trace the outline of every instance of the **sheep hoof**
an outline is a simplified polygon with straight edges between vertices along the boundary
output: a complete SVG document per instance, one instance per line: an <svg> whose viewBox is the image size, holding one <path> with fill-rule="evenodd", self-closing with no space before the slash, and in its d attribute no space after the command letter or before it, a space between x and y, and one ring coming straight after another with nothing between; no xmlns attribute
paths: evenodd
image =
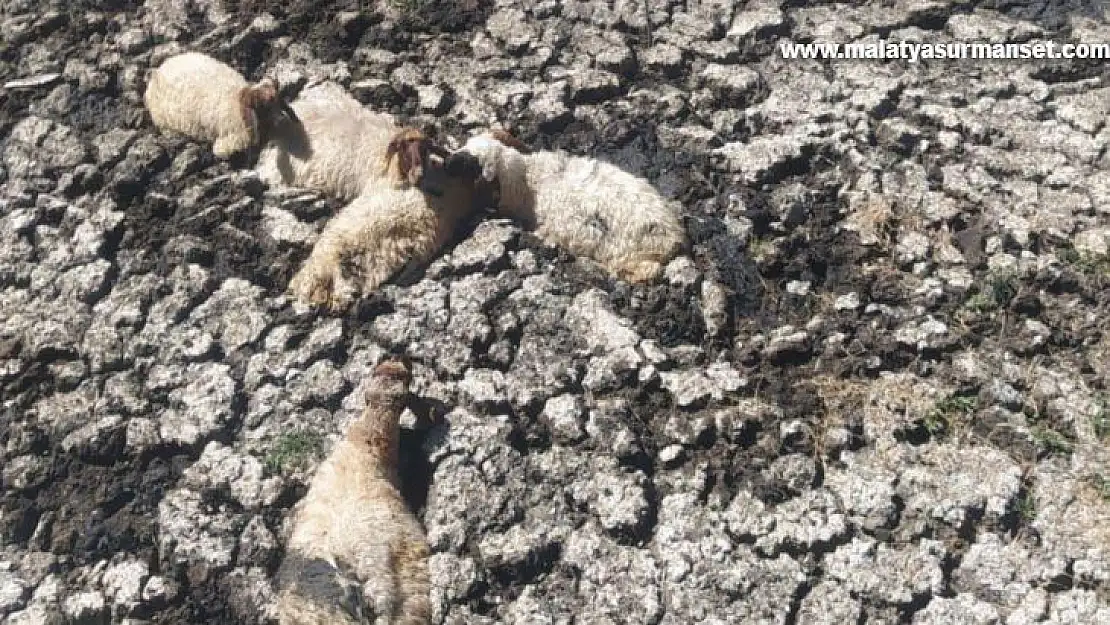
<svg viewBox="0 0 1110 625"><path fill-rule="evenodd" d="M338 270L332 271L325 268L306 266L292 279L289 288L289 294L304 304L325 309L331 312L340 312L346 309L350 303L350 298L343 286L341 277L337 275Z"/></svg>
<svg viewBox="0 0 1110 625"><path fill-rule="evenodd" d="M253 147L252 143L240 136L234 134L218 138L213 144L213 152L216 157L225 160L229 159L239 153L244 152Z"/></svg>
<svg viewBox="0 0 1110 625"><path fill-rule="evenodd" d="M225 160L229 159L235 152L229 142L222 139L216 141L213 146L213 153L218 159Z"/></svg>
<svg viewBox="0 0 1110 625"><path fill-rule="evenodd" d="M618 267L615 273L621 278L629 282L636 283L643 283L652 281L662 272L663 266L660 262L652 260L638 260L624 263Z"/></svg>

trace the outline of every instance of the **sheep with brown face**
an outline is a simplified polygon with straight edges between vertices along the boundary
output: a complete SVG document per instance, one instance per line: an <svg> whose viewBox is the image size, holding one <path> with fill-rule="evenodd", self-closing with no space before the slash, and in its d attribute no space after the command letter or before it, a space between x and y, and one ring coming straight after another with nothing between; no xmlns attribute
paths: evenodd
<svg viewBox="0 0 1110 625"><path fill-rule="evenodd" d="M420 169L420 186L384 184L361 194L329 221L305 263L290 283L289 293L302 303L340 312L349 306L355 298L370 293L408 264L421 265L431 260L454 236L463 224L482 207L492 202L489 185L481 182L477 159L453 158L449 167L441 158L431 158L421 145L407 140L397 143L394 179L403 179ZM413 136L410 130L404 129L397 134L398 139Z"/></svg>
<svg viewBox="0 0 1110 625"><path fill-rule="evenodd" d="M428 564L429 548L422 528L400 494L397 471L399 431L399 418L406 405L411 374L405 364L391 359L376 366L366 388L366 406L361 416L350 428L346 436L317 470L306 496L295 507L292 530L277 578L277 617L280 625L323 625L386 623L397 625L426 625L431 619Z"/></svg>
<svg viewBox="0 0 1110 625"><path fill-rule="evenodd" d="M277 135L260 156L258 170L261 178L272 185L312 189L344 201L350 201L369 189L382 185L417 185L430 152L443 157L447 154L416 129L403 129L391 115L369 111L337 84L324 83L304 90L290 105L301 123L290 132ZM404 151L409 158L397 160L398 166L408 167L402 171L391 168L392 157Z"/></svg>
<svg viewBox="0 0 1110 625"><path fill-rule="evenodd" d="M418 186L423 178L425 164L429 163L431 155L435 155L443 159L450 154L443 148L432 142L423 132L413 128L404 128L393 137L387 146L383 176L391 177L390 169L395 157L397 158L397 169L392 177L401 179L413 186Z"/></svg>
<svg viewBox="0 0 1110 625"><path fill-rule="evenodd" d="M196 52L187 52L170 57L152 72L144 96L144 101L154 123L160 130L179 133L196 140L213 142L213 153L220 158L227 158L234 154L259 148L279 127L296 122L296 115L281 98L276 80L265 79L251 86L239 72L215 58Z"/></svg>
<svg viewBox="0 0 1110 625"><path fill-rule="evenodd" d="M515 220L548 243L597 262L617 277L634 282L648 281L659 275L664 265L686 247L686 236L680 221L677 203L667 200L645 180L604 161L552 151L532 152L505 131L493 131L472 138L449 158L476 158L481 165L483 181L496 184L500 197L497 208L501 215Z"/></svg>

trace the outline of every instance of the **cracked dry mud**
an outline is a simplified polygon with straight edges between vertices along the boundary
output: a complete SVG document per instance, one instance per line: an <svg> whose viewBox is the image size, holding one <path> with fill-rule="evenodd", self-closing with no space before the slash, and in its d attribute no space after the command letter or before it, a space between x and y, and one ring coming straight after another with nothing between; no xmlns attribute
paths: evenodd
<svg viewBox="0 0 1110 625"><path fill-rule="evenodd" d="M390 351L413 358L418 403L405 423L402 472L407 496L429 533L435 623L1073 624L1110 622L1110 125L1110 78L1104 61L784 62L778 41L1110 41L1107 9L1096 0L822 2L651 0L641 2L134 0L95 2L8 0L0 9L0 82L42 78L0 90L0 617L2 623L264 623L288 517L317 464L360 410L359 390L370 369ZM605 158L644 175L681 204L694 249L653 286L631 287L537 241L508 222L488 220L420 275L385 288L344 318L295 312L281 293L337 203L308 193L270 191L238 163L216 162L206 147L155 133L140 104L145 71L177 49L200 49L232 63L253 80L270 73L296 88L308 80L337 79L366 103L454 140L497 122L532 144Z"/></svg>

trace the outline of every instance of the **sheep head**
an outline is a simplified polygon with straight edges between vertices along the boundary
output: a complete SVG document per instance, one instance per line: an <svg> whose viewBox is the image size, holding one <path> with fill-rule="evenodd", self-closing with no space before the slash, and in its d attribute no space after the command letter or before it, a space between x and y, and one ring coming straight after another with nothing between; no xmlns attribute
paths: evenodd
<svg viewBox="0 0 1110 625"><path fill-rule="evenodd" d="M388 173L394 158L397 159L398 172L401 178L414 186L421 184L431 153L445 159L449 153L442 147L434 143L420 130L413 128L404 128L394 136L388 144L385 156L384 173Z"/></svg>
<svg viewBox="0 0 1110 625"><path fill-rule="evenodd" d="M374 368L365 387L365 406L361 417L353 423L348 433L349 439L360 444L377 457L380 466L390 473L396 472L399 432L399 419L408 399L408 387L412 377L405 361L392 359L381 363Z"/></svg>
<svg viewBox="0 0 1110 625"><path fill-rule="evenodd" d="M260 137L261 130L276 127L284 123L295 123L299 121L296 114L280 94L280 88L278 82L271 78L266 78L256 84L242 89L239 95L240 111L245 123L251 130L253 136Z"/></svg>
<svg viewBox="0 0 1110 625"><path fill-rule="evenodd" d="M475 186L478 192L490 198L495 206L512 211L526 211L534 200L534 192L528 185L529 158L513 145L519 145L530 151L514 137L503 131L492 131L471 137L462 148L455 152L446 160L446 169L463 173L476 167L479 173Z"/></svg>
<svg viewBox="0 0 1110 625"><path fill-rule="evenodd" d="M487 182L493 182L497 180L502 169L502 164L504 160L504 153L510 148L496 139L483 135L471 137L463 147L449 158L449 167L464 167L462 160L468 157L475 159L480 168L482 178Z"/></svg>
<svg viewBox="0 0 1110 625"><path fill-rule="evenodd" d="M448 177L465 183L473 189L474 202L483 206L497 206L500 201L500 184L495 180L491 181L484 179L482 165L478 158L472 154L461 150L454 153L444 161L441 167L444 174Z"/></svg>
<svg viewBox="0 0 1110 625"><path fill-rule="evenodd" d="M370 385L366 392L368 400L376 398L400 398L406 394L408 385L411 380L411 373L407 364L402 359L387 359L376 366L372 372Z"/></svg>

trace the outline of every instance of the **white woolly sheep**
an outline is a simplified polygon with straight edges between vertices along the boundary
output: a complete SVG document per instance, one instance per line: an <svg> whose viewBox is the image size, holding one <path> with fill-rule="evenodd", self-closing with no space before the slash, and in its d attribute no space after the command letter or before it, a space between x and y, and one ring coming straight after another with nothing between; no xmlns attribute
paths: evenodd
<svg viewBox="0 0 1110 625"><path fill-rule="evenodd" d="M500 195L498 213L517 221L546 242L597 262L618 277L634 282L644 282L656 277L666 263L677 255L686 245L686 238L675 203L667 200L645 180L607 162L550 151L531 153L517 140L503 131L493 131L472 138L449 158L476 157L481 166L483 180L497 183Z"/></svg>
<svg viewBox="0 0 1110 625"><path fill-rule="evenodd" d="M259 148L278 126L295 121L296 116L280 97L276 81L267 78L252 87L237 70L214 58L197 52L186 52L166 59L151 75L144 96L144 101L154 123L160 130L180 133L197 140L213 141L213 153L224 160L236 153Z"/></svg>
<svg viewBox="0 0 1110 625"><path fill-rule="evenodd" d="M289 286L289 293L304 304L322 306L334 312L342 311L358 296L371 292L407 265L421 265L427 262L453 238L462 224L481 207L492 202L490 185L481 183L479 166L475 158L453 158L449 168L442 161L430 160L423 163L421 186L398 187L387 185L360 195L329 221L310 255ZM399 155L399 171L411 171L413 154L402 150Z"/></svg>
<svg viewBox="0 0 1110 625"><path fill-rule="evenodd" d="M406 404L410 374L404 363L391 360L377 365L367 385L365 411L318 469L305 497L295 508L292 529L285 556L277 575L277 617L280 625L298 625L386 623L397 625L425 625L431 621L430 586L427 564L429 549L423 530L400 494L397 471L399 430L399 418Z"/></svg>
<svg viewBox="0 0 1110 625"><path fill-rule="evenodd" d="M262 179L274 186L281 185L312 189L348 202L365 191L386 181L392 184L417 184L423 172L422 165L429 151L446 157L446 151L429 143L420 131L412 130L405 136L399 134L402 129L391 115L369 111L337 84L326 83L305 89L290 105L301 123L291 131L274 137L274 141L262 152L257 169ZM401 148L397 141L409 146L418 146L423 158L398 161L413 164L408 171L389 171L387 164L390 154Z"/></svg>

